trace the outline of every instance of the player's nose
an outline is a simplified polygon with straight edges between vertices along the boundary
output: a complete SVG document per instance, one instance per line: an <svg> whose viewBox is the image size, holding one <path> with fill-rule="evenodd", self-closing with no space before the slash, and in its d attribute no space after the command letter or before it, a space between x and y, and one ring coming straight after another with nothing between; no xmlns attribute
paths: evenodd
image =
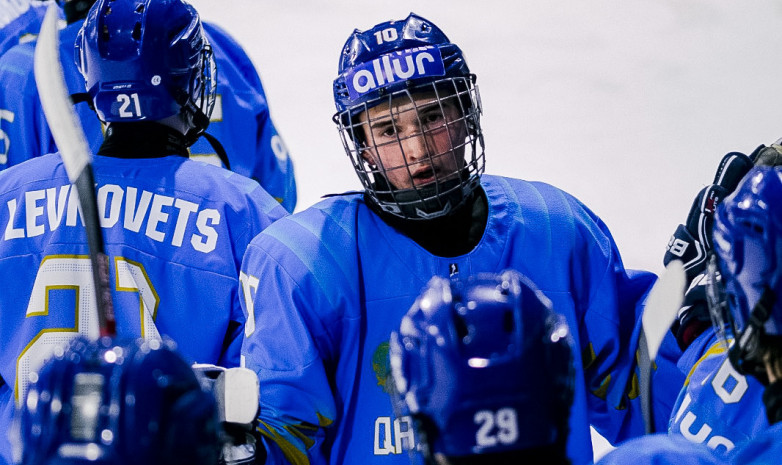
<svg viewBox="0 0 782 465"><path fill-rule="evenodd" d="M421 132L414 133L404 140L404 153L409 163L424 159L429 157L429 145Z"/></svg>

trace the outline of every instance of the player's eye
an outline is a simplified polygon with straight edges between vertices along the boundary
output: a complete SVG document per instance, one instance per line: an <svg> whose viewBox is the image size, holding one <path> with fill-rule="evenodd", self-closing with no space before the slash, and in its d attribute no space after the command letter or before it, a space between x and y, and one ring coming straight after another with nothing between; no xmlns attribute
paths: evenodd
<svg viewBox="0 0 782 465"><path fill-rule="evenodd" d="M396 133L396 129L394 125L391 125L381 128L377 131L377 136L380 137L388 138L395 137Z"/></svg>
<svg viewBox="0 0 782 465"><path fill-rule="evenodd" d="M444 119L442 113L438 111L426 113L421 116L421 123L429 127L436 126L440 125Z"/></svg>

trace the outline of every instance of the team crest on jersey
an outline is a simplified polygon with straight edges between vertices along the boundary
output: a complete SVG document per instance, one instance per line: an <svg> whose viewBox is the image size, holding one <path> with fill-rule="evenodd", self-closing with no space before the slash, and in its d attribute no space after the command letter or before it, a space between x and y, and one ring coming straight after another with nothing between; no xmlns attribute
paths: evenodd
<svg viewBox="0 0 782 465"><path fill-rule="evenodd" d="M445 75L445 69L440 51L435 47L427 46L389 53L381 56L369 62L358 65L351 69L346 78L347 89L351 100L355 100L367 93L374 90L384 88L396 82L425 77L436 77Z"/></svg>
<svg viewBox="0 0 782 465"><path fill-rule="evenodd" d="M389 342L382 342L377 348L373 354L372 359L372 367L378 382L378 386L382 388L384 392L389 393L391 392L391 388L388 382L390 375L389 348Z"/></svg>

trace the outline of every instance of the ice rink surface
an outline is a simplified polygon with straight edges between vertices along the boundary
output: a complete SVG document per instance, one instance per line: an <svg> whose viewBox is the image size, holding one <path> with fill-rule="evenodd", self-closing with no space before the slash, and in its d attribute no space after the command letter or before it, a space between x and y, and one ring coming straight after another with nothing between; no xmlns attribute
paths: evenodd
<svg viewBox="0 0 782 465"><path fill-rule="evenodd" d="M732 0L510 0L477 2L473 0L306 0L280 1L244 0L191 0L204 19L223 26L245 47L261 74L275 124L287 144L295 164L300 210L316 202L322 194L358 189L359 183L343 150L331 117L334 112L332 86L342 45L354 28L367 29L382 21L403 18L412 11L436 23L466 54L471 70L477 74L484 107L483 127L486 141L487 172L551 183L577 196L604 220L616 239L626 266L661 272L664 247L677 224L684 221L696 192L711 181L721 156L730 151L749 152L761 143L770 144L782 135L782 26L782 4L773 0L736 1Z"/></svg>

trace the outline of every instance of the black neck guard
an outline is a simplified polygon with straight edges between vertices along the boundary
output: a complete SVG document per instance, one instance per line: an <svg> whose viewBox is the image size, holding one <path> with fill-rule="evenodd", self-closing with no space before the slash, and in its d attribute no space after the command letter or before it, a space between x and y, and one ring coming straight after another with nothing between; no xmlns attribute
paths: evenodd
<svg viewBox="0 0 782 465"><path fill-rule="evenodd" d="M95 0L70 0L63 5L63 9L67 23L71 24L86 17L89 10Z"/></svg>
<svg viewBox="0 0 782 465"><path fill-rule="evenodd" d="M109 125L105 135L105 139L99 150L97 155L119 158L156 158L174 155L189 157L188 147L185 136L173 128L154 122L134 122L132 123L113 123Z"/></svg>
<svg viewBox="0 0 782 465"><path fill-rule="evenodd" d="M365 194L364 198L369 207L388 224L413 240L432 254L443 257L453 257L465 254L473 250L482 237L487 224L488 214L488 204L483 188L477 188L463 205L444 216L426 220L408 220L384 211L374 202L371 196Z"/></svg>

